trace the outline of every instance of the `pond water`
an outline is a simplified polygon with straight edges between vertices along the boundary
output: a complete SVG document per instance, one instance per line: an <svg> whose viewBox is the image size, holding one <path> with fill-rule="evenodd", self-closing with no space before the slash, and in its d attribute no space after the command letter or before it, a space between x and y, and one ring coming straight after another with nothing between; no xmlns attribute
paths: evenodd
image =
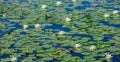
<svg viewBox="0 0 120 62"><path fill-rule="evenodd" d="M76 0L76 2L74 2L67 0L59 0L59 4L58 2L57 4L58 0L50 0L52 1L47 0L43 1L35 0L18 0L14 1L10 0L0 0L0 45L2 45L0 57L1 58L1 62L7 62L11 61L12 57L16 57L15 61L18 62L62 62L60 61L67 62L71 61L74 62L80 61L84 62L88 61L93 62L98 61L102 62L106 62L109 60L108 59L112 62L120 62L120 41L119 43L120 37L120 1L118 0L90 0L92 1L86 0ZM111 58L106 58L106 54L109 54L113 56ZM33 25L38 24L42 25L41 27L37 28ZM112 14L115 9L119 12L116 14ZM28 25L28 28L24 30L24 25ZM95 50L93 46L92 51L89 47L94 45L95 46ZM109 17L104 17L104 14L109 14ZM44 8L40 8L43 6L42 5L46 5L48 6ZM82 45L80 46L76 46L76 44ZM98 25L100 26L98 29Z"/></svg>

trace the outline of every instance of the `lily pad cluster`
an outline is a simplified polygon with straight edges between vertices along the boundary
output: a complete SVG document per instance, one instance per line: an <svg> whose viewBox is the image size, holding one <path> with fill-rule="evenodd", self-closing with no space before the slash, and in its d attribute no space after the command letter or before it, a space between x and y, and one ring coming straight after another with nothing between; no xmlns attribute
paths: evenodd
<svg viewBox="0 0 120 62"><path fill-rule="evenodd" d="M119 62L120 60L120 5L119 0L58 0L7 0L0 0L0 44L1 50L0 48L1 53L0 54L1 62L105 62L109 61L114 62Z"/></svg>

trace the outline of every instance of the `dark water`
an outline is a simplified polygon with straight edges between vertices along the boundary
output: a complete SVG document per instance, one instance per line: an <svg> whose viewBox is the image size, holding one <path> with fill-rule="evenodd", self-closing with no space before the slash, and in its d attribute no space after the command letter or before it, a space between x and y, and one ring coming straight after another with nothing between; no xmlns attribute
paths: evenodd
<svg viewBox="0 0 120 62"><path fill-rule="evenodd" d="M53 25L49 26L45 26L43 29L43 30L50 29L60 31L70 32L69 31L71 30L68 28L62 27L62 25L51 24Z"/></svg>

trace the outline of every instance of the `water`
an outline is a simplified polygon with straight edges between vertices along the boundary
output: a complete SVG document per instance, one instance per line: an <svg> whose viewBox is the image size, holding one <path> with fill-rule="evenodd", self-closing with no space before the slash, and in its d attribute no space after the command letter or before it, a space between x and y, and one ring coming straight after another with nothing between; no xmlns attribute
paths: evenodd
<svg viewBox="0 0 120 62"><path fill-rule="evenodd" d="M62 31L69 32L71 30L68 28L62 27L62 25L51 24L53 25L49 26L45 26L43 29L43 30L50 29L58 31Z"/></svg>
<svg viewBox="0 0 120 62"><path fill-rule="evenodd" d="M99 22L106 26L112 26L110 27L120 28L120 24L112 24L108 22L104 21Z"/></svg>

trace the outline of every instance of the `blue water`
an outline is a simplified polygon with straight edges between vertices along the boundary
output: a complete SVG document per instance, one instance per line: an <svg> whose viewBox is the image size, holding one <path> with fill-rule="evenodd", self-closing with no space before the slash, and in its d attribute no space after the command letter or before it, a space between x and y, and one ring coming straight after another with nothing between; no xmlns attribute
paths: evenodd
<svg viewBox="0 0 120 62"><path fill-rule="evenodd" d="M62 31L69 32L71 30L69 28L63 27L62 26L62 25L53 24L50 26L45 26L43 29L43 30L50 29L58 31Z"/></svg>
<svg viewBox="0 0 120 62"><path fill-rule="evenodd" d="M120 54L118 55L113 55L112 60L114 62L120 62Z"/></svg>
<svg viewBox="0 0 120 62"><path fill-rule="evenodd" d="M66 12L70 12L74 9L71 8L65 8Z"/></svg>
<svg viewBox="0 0 120 62"><path fill-rule="evenodd" d="M21 35L26 35L28 33L24 32L20 32Z"/></svg>
<svg viewBox="0 0 120 62"><path fill-rule="evenodd" d="M73 9L80 10L85 10L85 6L77 6Z"/></svg>
<svg viewBox="0 0 120 62"><path fill-rule="evenodd" d="M7 32L3 31L5 32L1 31L0 33L0 37L1 37L6 34L10 33L17 29L22 29L22 26L20 25L18 24L20 23L12 22L8 19L4 19L0 18L0 22L5 22L11 24L12 26L11 25L10 27L15 27L10 29L9 28L9 26L7 26L6 25L6 29L8 29L10 30L6 31ZM0 30L1 30L1 29L0 28Z"/></svg>
<svg viewBox="0 0 120 62"><path fill-rule="evenodd" d="M11 56L8 54L2 54L0 57L1 58L9 58Z"/></svg>
<svg viewBox="0 0 120 62"><path fill-rule="evenodd" d="M120 28L120 24L112 24L108 22L102 20L99 22L106 26L112 26L110 27Z"/></svg>
<svg viewBox="0 0 120 62"><path fill-rule="evenodd" d="M15 44L11 44L9 48L15 48L15 45L14 47Z"/></svg>
<svg viewBox="0 0 120 62"><path fill-rule="evenodd" d="M72 56L76 56L82 58L83 60L84 56L84 55L80 53L74 52L71 53Z"/></svg>
<svg viewBox="0 0 120 62"><path fill-rule="evenodd" d="M103 41L108 41L112 39L113 39L114 35L110 34L105 34L102 36L104 36L102 40Z"/></svg>

